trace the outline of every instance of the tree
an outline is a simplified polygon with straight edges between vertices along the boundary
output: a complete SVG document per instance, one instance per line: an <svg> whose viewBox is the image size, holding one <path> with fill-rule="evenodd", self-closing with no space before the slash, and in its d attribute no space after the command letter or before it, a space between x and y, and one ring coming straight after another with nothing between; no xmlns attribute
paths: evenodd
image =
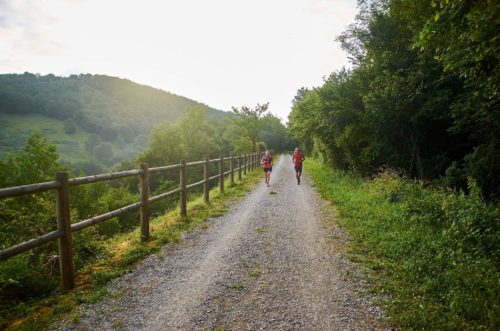
<svg viewBox="0 0 500 331"><path fill-rule="evenodd" d="M90 154L93 154L94 150L94 148L102 143L102 140L100 136L96 134L90 134L86 142L85 143L85 147L86 151Z"/></svg>
<svg viewBox="0 0 500 331"><path fill-rule="evenodd" d="M109 143L102 143L94 148L94 154L97 159L103 163L110 166L113 158L113 148L111 144Z"/></svg>
<svg viewBox="0 0 500 331"><path fill-rule="evenodd" d="M206 155L214 155L218 150L213 138L215 134L215 128L208 123L206 109L200 106L193 106L188 110L179 123L181 134L181 141L184 157L189 160L200 160Z"/></svg>
<svg viewBox="0 0 500 331"><path fill-rule="evenodd" d="M5 161L0 161L0 186L4 187L28 184L53 180L56 172L63 170L62 166L58 163L59 157L54 144L40 133L36 133L29 137L24 148L16 154L10 154Z"/></svg>
<svg viewBox="0 0 500 331"><path fill-rule="evenodd" d="M241 108L233 107L231 108L236 116L233 123L239 128L242 136L248 139L251 144L253 153L257 151L257 139L261 129L261 119L266 111L268 110L269 102L264 104L259 104L253 109L246 106L242 106Z"/></svg>
<svg viewBox="0 0 500 331"><path fill-rule="evenodd" d="M182 135L179 126L174 124L165 122L158 125L153 129L149 139L147 147L139 158L140 162L146 162L151 166L161 166L169 164L176 163L181 159L183 154L182 147L180 143Z"/></svg>
<svg viewBox="0 0 500 331"><path fill-rule="evenodd" d="M115 127L104 127L99 133L99 134L103 141L109 142L113 142L118 136L119 132L118 131Z"/></svg>
<svg viewBox="0 0 500 331"><path fill-rule="evenodd" d="M295 143L290 135L289 131L283 124L279 118L271 114L266 114L262 119L261 131L258 137L259 140L266 142L268 148L277 151L282 151L291 150L295 147Z"/></svg>
<svg viewBox="0 0 500 331"><path fill-rule="evenodd" d="M435 57L443 65L444 71L443 76L452 76L462 84L462 90L455 96L452 107L454 123L450 130L457 134L467 134L469 142L468 155L463 158L465 162L454 170L461 170L462 175L473 176L487 195L500 197L500 183L498 175L500 171L500 97L498 92L500 83L500 39L498 38L500 9L500 3L496 1L436 1L431 2L433 10L420 34L415 46Z"/></svg>
<svg viewBox="0 0 500 331"><path fill-rule="evenodd" d="M55 206L55 194L53 190L9 199L0 200L0 247L5 248L36 237L53 230L56 224L54 216ZM36 133L29 137L23 149L15 154L9 154L6 160L0 161L0 187L8 187L49 181L54 180L56 172L65 170L58 162L59 156L53 143L39 133ZM28 253L19 255L3 262L0 266L0 293L2 297L30 295L31 296L46 292L57 284L57 279L48 276L46 267L42 265L50 255L57 254L57 246L54 241L44 245L45 249L33 250Z"/></svg>

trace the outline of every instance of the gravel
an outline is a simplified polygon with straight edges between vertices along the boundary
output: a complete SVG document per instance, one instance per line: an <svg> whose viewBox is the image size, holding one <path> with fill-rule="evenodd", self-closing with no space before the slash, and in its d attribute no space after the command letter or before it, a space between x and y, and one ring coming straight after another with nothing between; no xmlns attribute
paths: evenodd
<svg viewBox="0 0 500 331"><path fill-rule="evenodd" d="M242 201L232 206L226 215L208 221L208 225L186 235L181 243L164 247L161 254L153 255L142 262L135 270L108 285L109 294L98 303L78 307L79 319L78 323L65 321L54 327L54 330L390 330L380 310L363 290L366 286L359 268L341 256L338 250L339 245L346 245L347 235L342 229L325 222L322 212L326 204L315 193L307 176L307 163L301 185L297 185L290 156L282 155L271 176L271 187L266 187L263 181Z"/></svg>

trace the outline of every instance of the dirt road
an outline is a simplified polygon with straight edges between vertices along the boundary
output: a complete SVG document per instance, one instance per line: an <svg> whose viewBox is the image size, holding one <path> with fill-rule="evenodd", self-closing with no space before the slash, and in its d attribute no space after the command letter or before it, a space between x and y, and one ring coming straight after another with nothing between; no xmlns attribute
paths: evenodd
<svg viewBox="0 0 500 331"><path fill-rule="evenodd" d="M312 330L380 330L386 328L377 319L380 315L379 310L371 304L370 299L358 293L363 281L353 279L352 274L359 274L356 268L335 251L333 231L339 230L326 226L321 217L322 201L315 193L307 177L307 167L301 186L296 184L290 157L284 155L274 167L271 177L271 188L261 183L242 201L232 206L226 215L209 221L209 228L188 234L182 244L165 248L164 253L150 257L138 266L136 270L113 282L109 287L110 295L98 303L80 308L80 323L62 326L67 330Z"/></svg>

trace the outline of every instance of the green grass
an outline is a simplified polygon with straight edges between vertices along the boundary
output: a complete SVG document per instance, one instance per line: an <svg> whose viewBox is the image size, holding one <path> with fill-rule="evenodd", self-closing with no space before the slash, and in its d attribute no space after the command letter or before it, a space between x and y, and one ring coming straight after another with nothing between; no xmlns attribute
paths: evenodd
<svg viewBox="0 0 500 331"><path fill-rule="evenodd" d="M238 283L230 285L230 288L236 290L240 291L240 290L244 289L245 285L241 283Z"/></svg>
<svg viewBox="0 0 500 331"><path fill-rule="evenodd" d="M84 146L85 141L88 139L89 134L77 126L75 134L69 135L64 132L64 122L56 119L50 118L40 114L20 115L0 113L0 158L4 158L9 153L16 152L23 148L29 136L36 132L40 132L56 144L58 153L60 154L62 159L75 161L80 160L86 160L88 156Z"/></svg>
<svg viewBox="0 0 500 331"><path fill-rule="evenodd" d="M388 299L380 302L384 307L392 324L404 330L500 330L500 269L499 257L500 249L499 210L483 201L474 183L470 183L470 195L457 194L436 188L426 188L423 184L403 179L389 172L383 173L373 180L367 180L326 168L314 160L309 159L306 170L322 196L334 204L340 216L337 220L351 235L347 254L351 259L368 267L367 275L373 292Z"/></svg>
<svg viewBox="0 0 500 331"><path fill-rule="evenodd" d="M265 233L269 231L269 229L265 227L259 227L254 230L258 233L261 234Z"/></svg>
<svg viewBox="0 0 500 331"><path fill-rule="evenodd" d="M77 271L76 288L68 293L56 292L46 298L17 304L12 307L1 307L0 328L8 330L46 330L50 324L64 316L74 314L74 309L78 304L96 302L108 294L104 287L109 281L130 271L139 262L151 254L156 254L160 259L163 254L157 254L163 245L180 241L182 234L204 225L208 218L219 216L225 213L231 204L242 198L261 180L262 171L249 172L242 182L236 182L233 187L226 186L223 194L216 188L210 191L210 203L206 206L202 196L192 198L188 203L188 217L179 217L178 208L168 211L163 215L150 221L150 240L146 242L140 242L140 228L125 234L121 234L100 243L101 258L97 261L84 267Z"/></svg>
<svg viewBox="0 0 500 331"><path fill-rule="evenodd" d="M262 272L262 270L258 269L253 270L252 273L251 271L249 275L254 278L257 278L261 276Z"/></svg>

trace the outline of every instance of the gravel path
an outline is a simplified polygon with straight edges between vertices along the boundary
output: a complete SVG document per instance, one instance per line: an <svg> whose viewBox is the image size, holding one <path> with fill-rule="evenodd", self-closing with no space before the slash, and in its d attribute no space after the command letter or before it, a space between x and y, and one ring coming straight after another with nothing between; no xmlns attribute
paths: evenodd
<svg viewBox="0 0 500 331"><path fill-rule="evenodd" d="M346 234L323 221L320 214L324 204L314 192L305 174L301 186L296 184L290 156L281 156L271 175L271 188L261 183L242 201L232 206L226 215L208 221L209 226L186 235L181 244L165 246L162 254L150 256L132 272L112 282L108 289L110 294L99 303L81 306L79 324L69 324L59 328L66 330L359 330L383 330L389 328L379 320L381 313L361 291L363 282L358 269L340 256L335 248Z"/></svg>

